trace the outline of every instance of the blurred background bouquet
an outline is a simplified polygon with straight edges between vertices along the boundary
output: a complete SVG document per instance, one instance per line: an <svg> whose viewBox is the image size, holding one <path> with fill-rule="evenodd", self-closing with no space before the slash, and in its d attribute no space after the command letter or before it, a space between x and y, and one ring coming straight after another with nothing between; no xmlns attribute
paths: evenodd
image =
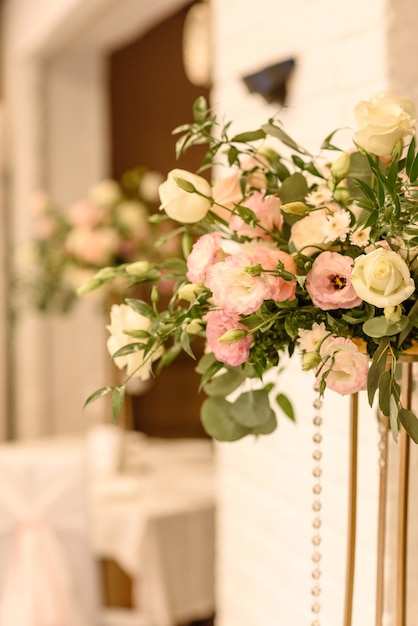
<svg viewBox="0 0 418 626"><path fill-rule="evenodd" d="M159 172L151 171L144 167L138 167L125 173L120 181L105 179L93 184L84 197L67 207L60 206L44 191L34 195L32 208L33 220L31 241L18 251L16 286L17 308L30 307L42 312L64 313L70 310L77 301L76 289L104 266L116 267L123 263L131 263L141 259L157 262L178 252L178 242L173 235L173 226L171 220L162 220L154 214L158 206L158 187L164 178ZM122 288L121 282L116 281L112 286L113 294Z"/></svg>

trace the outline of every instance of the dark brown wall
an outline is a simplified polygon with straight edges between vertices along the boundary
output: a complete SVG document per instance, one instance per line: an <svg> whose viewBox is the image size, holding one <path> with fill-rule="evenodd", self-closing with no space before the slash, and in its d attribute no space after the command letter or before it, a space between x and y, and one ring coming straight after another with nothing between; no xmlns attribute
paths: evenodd
<svg viewBox="0 0 418 626"><path fill-rule="evenodd" d="M173 129L181 124L192 121L192 104L199 95L209 97L208 90L191 85L184 72L181 53L183 24L189 7L186 7L131 44L115 52L109 57L109 81L111 112L111 168L114 175L118 177L128 169L142 164L165 173L178 166L195 171L199 162L199 152L193 150L185 154L181 161L175 160L175 137L171 134Z"/></svg>
<svg viewBox="0 0 418 626"><path fill-rule="evenodd" d="M166 20L144 36L122 49L116 51L108 58L111 129L111 174L118 179L126 170L142 165L165 174L176 166L195 171L202 159L203 150L193 149L178 162L175 157L175 138L171 133L176 126L192 121L192 104L198 96L203 95L209 99L209 93L205 88L191 86L184 73L181 53L182 33L187 7ZM199 377L194 373L195 362L185 355L153 382L151 390L145 394L132 399L133 421L136 428L150 435L173 437L204 436L199 417L199 409L202 398L197 395Z"/></svg>

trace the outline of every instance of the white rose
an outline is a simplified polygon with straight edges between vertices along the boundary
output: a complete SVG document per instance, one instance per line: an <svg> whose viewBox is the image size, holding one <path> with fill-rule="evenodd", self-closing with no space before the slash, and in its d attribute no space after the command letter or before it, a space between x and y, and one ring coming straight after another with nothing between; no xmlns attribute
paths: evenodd
<svg viewBox="0 0 418 626"><path fill-rule="evenodd" d="M208 181L201 177L185 170L175 169L169 173L166 181L159 186L159 193L161 202L160 209L164 210L170 218L181 223L194 223L199 221L205 217L212 204L211 198L212 194L211 186ZM197 192L191 191L187 191L180 186L176 179L182 179L193 185ZM203 197L198 194L202 194L208 197Z"/></svg>
<svg viewBox="0 0 418 626"><path fill-rule="evenodd" d="M368 152L381 156L390 155L397 141L415 133L415 111L413 103L408 98L398 97L386 92L382 92L373 95L369 100L359 102L355 108L355 118L358 129L354 134L354 141Z"/></svg>
<svg viewBox="0 0 418 626"><path fill-rule="evenodd" d="M112 355L126 345L137 342L137 340L124 331L148 330L151 323L150 319L140 314L126 304L112 305L110 315L111 319L111 323L107 326L110 336L107 341L107 348L110 354ZM114 359L116 366L120 369L127 368L127 375L137 377L144 381L150 379L152 362L160 357L163 351L161 347L154 352L144 355L144 351L140 350Z"/></svg>
<svg viewBox="0 0 418 626"><path fill-rule="evenodd" d="M140 202L130 201L124 201L117 206L117 219L122 226L132 231L143 230L145 234L149 232L148 213L146 206Z"/></svg>
<svg viewBox="0 0 418 626"><path fill-rule="evenodd" d="M358 296L364 301L381 308L398 305L408 298L415 291L415 285L407 265L400 255L393 251L380 247L365 255L361 255L355 259L351 277L352 284Z"/></svg>
<svg viewBox="0 0 418 626"><path fill-rule="evenodd" d="M100 206L107 207L111 206L121 198L122 194L121 189L118 183L111 179L104 179L94 184L90 189L88 193L88 199L92 202Z"/></svg>

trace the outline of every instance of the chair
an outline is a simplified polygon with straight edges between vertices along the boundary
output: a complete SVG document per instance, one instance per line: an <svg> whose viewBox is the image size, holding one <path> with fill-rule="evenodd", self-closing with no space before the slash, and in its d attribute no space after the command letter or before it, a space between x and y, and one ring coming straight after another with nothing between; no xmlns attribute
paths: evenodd
<svg viewBox="0 0 418 626"><path fill-rule="evenodd" d="M0 626L99 626L99 609L100 605L97 566L91 553L88 532L85 465L83 447L71 445L57 446L52 443L6 444L0 446Z"/></svg>
<svg viewBox="0 0 418 626"><path fill-rule="evenodd" d="M86 449L80 440L52 438L32 442L0 444L0 626L151 626L139 610L104 608L101 602L99 566L92 552L89 533L87 465Z"/></svg>

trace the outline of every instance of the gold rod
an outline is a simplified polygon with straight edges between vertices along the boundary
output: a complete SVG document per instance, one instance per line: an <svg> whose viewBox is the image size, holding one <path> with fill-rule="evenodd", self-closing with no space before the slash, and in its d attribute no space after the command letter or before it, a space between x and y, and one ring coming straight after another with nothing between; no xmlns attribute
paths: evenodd
<svg viewBox="0 0 418 626"><path fill-rule="evenodd" d="M396 621L396 626L406 626L407 577L407 540L408 522L409 470L410 438L404 428L401 428L399 435L400 456L399 465L399 485L398 508L398 534L397 557L397 577L396 596L397 600ZM411 410L412 384L412 363L402 363L402 382L401 386L403 395L402 400L404 407Z"/></svg>
<svg viewBox="0 0 418 626"><path fill-rule="evenodd" d="M386 527L387 517L386 513L387 491L388 434L388 421L386 417L379 413L380 450L379 459L379 488L378 511L378 527L377 550L376 600L376 613L375 626L382 626L383 622L384 600L384 571L385 555Z"/></svg>
<svg viewBox="0 0 418 626"><path fill-rule="evenodd" d="M353 599L355 564L357 501L357 455L358 423L358 393L351 395L350 404L350 447L349 470L349 485L348 516L348 537L346 567L345 599L344 614L344 626L352 626Z"/></svg>

